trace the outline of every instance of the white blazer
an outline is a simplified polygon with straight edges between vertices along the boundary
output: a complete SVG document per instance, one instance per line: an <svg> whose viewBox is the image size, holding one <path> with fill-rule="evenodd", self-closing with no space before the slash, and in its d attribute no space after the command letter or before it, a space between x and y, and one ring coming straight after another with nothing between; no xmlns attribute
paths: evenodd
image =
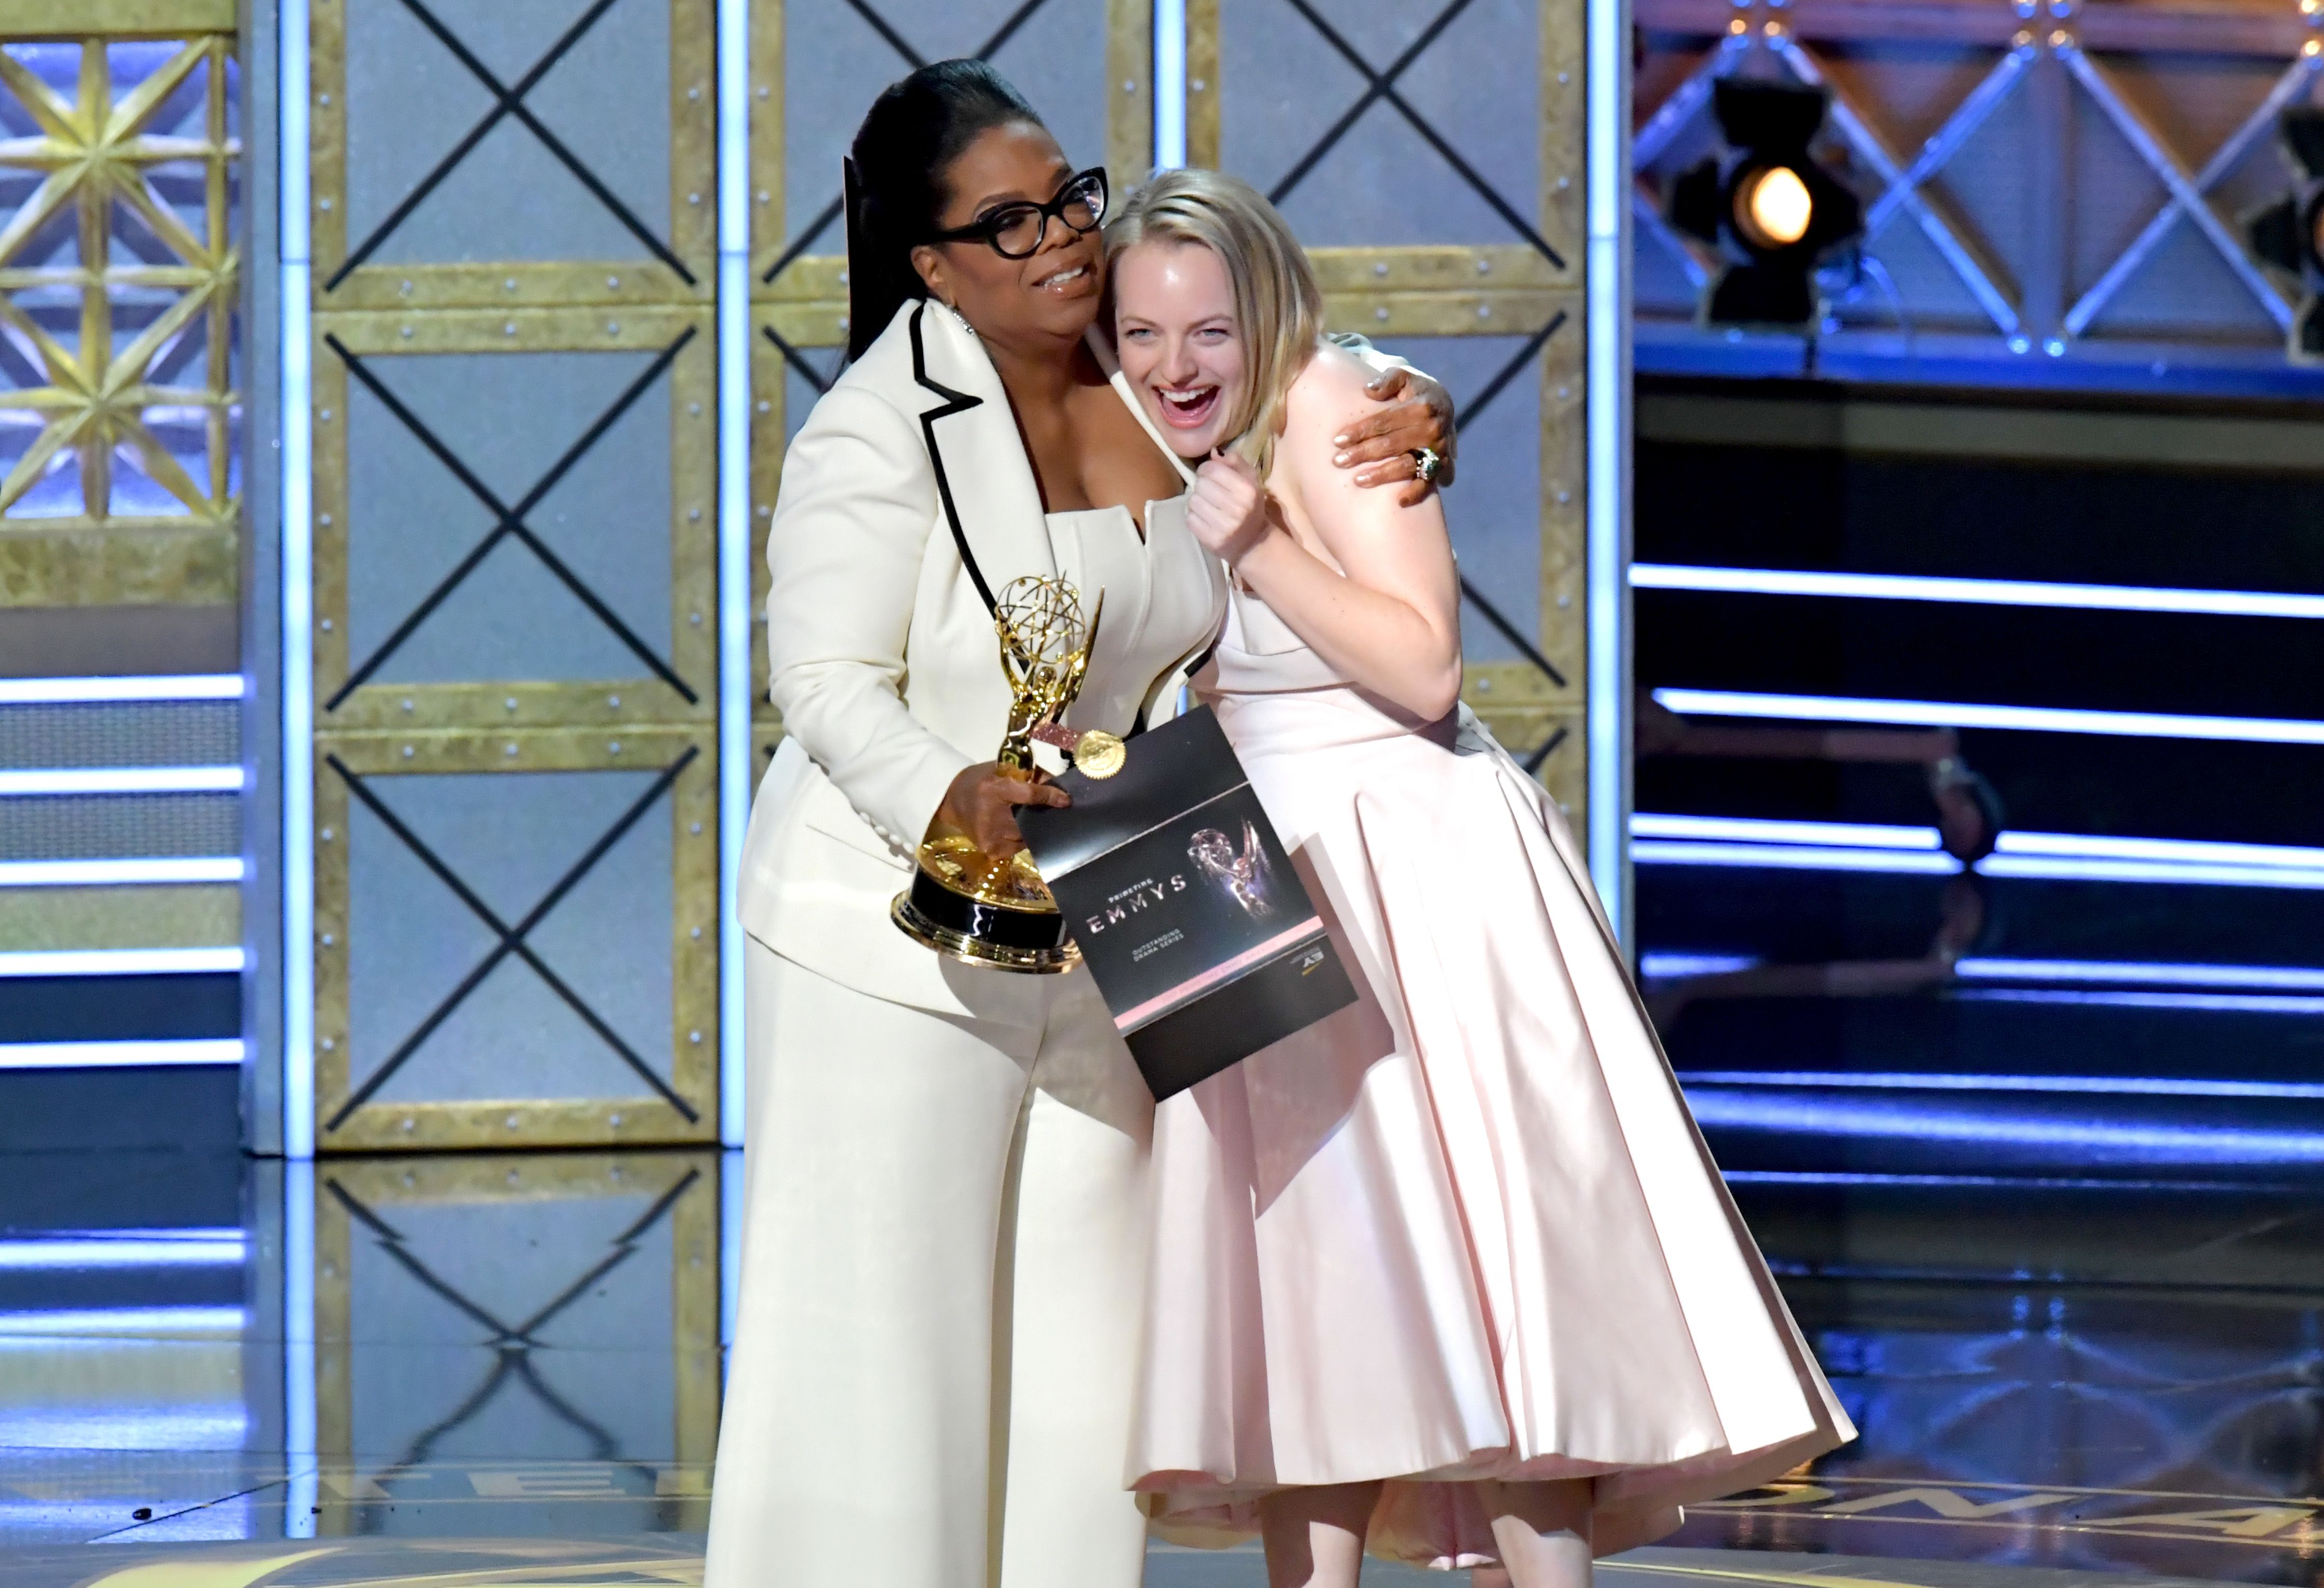
<svg viewBox="0 0 2324 1588"><path fill-rule="evenodd" d="M740 867L739 915L745 931L781 956L871 996L942 1013L987 1017L1013 1007L1038 1022L1038 1002L993 984L1044 981L959 965L909 940L890 920L890 901L908 883L918 845L955 775L996 755L1011 706L991 618L991 597L1018 576L1058 573L1035 478L998 372L971 328L948 308L924 300L908 303L816 406L788 451L768 542L770 693L787 734L757 792ZM1155 724L1173 714L1185 675L1214 638L1208 635L1149 691L1144 720Z"/></svg>

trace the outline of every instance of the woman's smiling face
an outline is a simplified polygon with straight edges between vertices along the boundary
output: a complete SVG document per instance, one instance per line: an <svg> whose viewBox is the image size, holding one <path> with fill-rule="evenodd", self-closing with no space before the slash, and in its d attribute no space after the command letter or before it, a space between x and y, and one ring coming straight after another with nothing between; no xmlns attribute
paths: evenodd
<svg viewBox="0 0 2324 1588"><path fill-rule="evenodd" d="M1229 273L1218 255L1201 243L1148 241L1126 249L1112 263L1118 353L1124 374L1173 447L1182 457L1202 457L1233 437L1226 430L1241 407L1247 360Z"/></svg>

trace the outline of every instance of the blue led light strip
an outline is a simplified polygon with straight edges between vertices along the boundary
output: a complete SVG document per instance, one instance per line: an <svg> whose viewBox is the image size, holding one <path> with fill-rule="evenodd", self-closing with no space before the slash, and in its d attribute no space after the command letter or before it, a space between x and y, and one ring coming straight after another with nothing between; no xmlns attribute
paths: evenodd
<svg viewBox="0 0 2324 1588"><path fill-rule="evenodd" d="M282 898L281 910L283 1009L281 1067L282 1150L289 1160L310 1159L314 1147L313 778L311 302L309 0L280 0L278 50L280 299L281 644Z"/></svg>
<svg viewBox="0 0 2324 1588"><path fill-rule="evenodd" d="M1178 169L1186 164L1186 23L1185 0L1155 0L1153 6L1153 157L1156 169Z"/></svg>
<svg viewBox="0 0 2324 1588"><path fill-rule="evenodd" d="M226 1066L239 1066L245 1053L241 1039L175 1039L164 1040L103 1042L0 1042L0 1070L65 1069Z"/></svg>
<svg viewBox="0 0 2324 1588"><path fill-rule="evenodd" d="M2324 744L2324 721L1784 694L1665 687L1652 692L1656 702L1679 714L1821 722L2004 730L2007 730L2263 743Z"/></svg>
<svg viewBox="0 0 2324 1588"><path fill-rule="evenodd" d="M279 0L278 78L281 271L281 741L282 950L282 1229L283 1451L288 1479L282 1530L288 1538L313 1538L316 1533L318 1413L314 1310L314 1140L313 749L310 245L309 0Z"/></svg>
<svg viewBox="0 0 2324 1588"><path fill-rule="evenodd" d="M1636 564L1629 581L1636 589L1882 600L2038 608L2324 620L2324 596L2276 592L2148 587L1647 564Z"/></svg>
<svg viewBox="0 0 2324 1588"><path fill-rule="evenodd" d="M248 1257L245 1233L237 1227L205 1228L59 1232L32 1238L0 1239L0 1272L62 1270L239 1267Z"/></svg>
<svg viewBox="0 0 2324 1588"><path fill-rule="evenodd" d="M1868 1097L1773 1094L1757 1088L1701 1086L1690 1090L1689 1102L1698 1122L1709 1128L1866 1139L1910 1140L1930 1147L1961 1145L2012 1146L2074 1152L2092 1166L2162 1161L2236 1164L2324 1165L2324 1132L2186 1124L2173 1124L2078 1119L2058 1115L2012 1116L1959 1103L1917 1105Z"/></svg>
<svg viewBox="0 0 2324 1588"><path fill-rule="evenodd" d="M100 886L242 882L246 865L240 857L151 858L65 860L0 861L0 888L24 886Z"/></svg>
<svg viewBox="0 0 2324 1588"><path fill-rule="evenodd" d="M1682 1085L1819 1089L2000 1092L2068 1095L2082 1094L2313 1100L2324 1097L2324 1083L2190 1079L2162 1078L1831 1071L1677 1071Z"/></svg>
<svg viewBox="0 0 2324 1588"><path fill-rule="evenodd" d="M1640 812L1632 816L1629 827L1633 838L1800 844L1902 850L1938 850L1942 847L1937 829L1853 823L1677 815Z"/></svg>
<svg viewBox="0 0 2324 1588"><path fill-rule="evenodd" d="M717 0L718 250L716 302L718 359L718 717L719 877L717 932L719 946L719 1134L723 1143L741 1145L744 1117L744 943L738 923L736 888L753 786L751 591L752 434L750 328L749 82L749 0Z"/></svg>
<svg viewBox="0 0 2324 1588"><path fill-rule="evenodd" d="M109 977L177 974L237 974L244 968L244 950L237 945L229 947L0 951L0 978L64 977Z"/></svg>
<svg viewBox="0 0 2324 1588"><path fill-rule="evenodd" d="M150 702L240 699L244 684L239 674L210 675L96 676L0 679L0 705L119 702Z"/></svg>
<svg viewBox="0 0 2324 1588"><path fill-rule="evenodd" d="M131 767L78 767L0 771L0 798L62 795L239 792L244 785L244 768L235 766Z"/></svg>
<svg viewBox="0 0 2324 1588"><path fill-rule="evenodd" d="M1960 862L1940 851L1935 829L1915 827L1648 813L1633 818L1633 856L1638 864L1950 875L1962 869ZM2004 831L1994 853L1977 863L1978 874L1996 877L2324 889L2324 849L2194 840Z"/></svg>
<svg viewBox="0 0 2324 1588"><path fill-rule="evenodd" d="M1591 874L1618 933L1627 944L1631 939L1627 821L1630 798L1631 633L1629 600L1631 424L1630 269L1630 53L1634 42L1628 6L1620 0L1586 0L1586 216L1585 307L1586 608L1588 790L1586 839Z"/></svg>

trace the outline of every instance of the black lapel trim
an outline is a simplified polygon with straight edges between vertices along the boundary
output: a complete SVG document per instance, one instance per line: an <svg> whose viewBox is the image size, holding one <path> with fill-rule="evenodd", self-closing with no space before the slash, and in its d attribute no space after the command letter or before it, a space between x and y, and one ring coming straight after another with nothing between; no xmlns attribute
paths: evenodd
<svg viewBox="0 0 2324 1588"><path fill-rule="evenodd" d="M915 382L946 400L945 405L926 409L920 416L926 446L934 469L941 503L964 566L989 611L997 609L996 601L970 548L956 509L933 422L982 405L983 399L950 390L929 378L927 372L921 321L928 304L924 298L914 310L908 325Z"/></svg>

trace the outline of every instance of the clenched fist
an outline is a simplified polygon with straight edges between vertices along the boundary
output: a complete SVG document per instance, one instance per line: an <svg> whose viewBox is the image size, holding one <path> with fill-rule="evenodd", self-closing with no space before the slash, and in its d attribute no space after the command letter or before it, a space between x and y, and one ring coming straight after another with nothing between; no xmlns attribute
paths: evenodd
<svg viewBox="0 0 2324 1588"><path fill-rule="evenodd" d="M1257 471L1240 458L1219 451L1201 465L1188 497L1187 516L1189 526L1205 548L1232 565L1266 537L1269 527L1267 495Z"/></svg>

